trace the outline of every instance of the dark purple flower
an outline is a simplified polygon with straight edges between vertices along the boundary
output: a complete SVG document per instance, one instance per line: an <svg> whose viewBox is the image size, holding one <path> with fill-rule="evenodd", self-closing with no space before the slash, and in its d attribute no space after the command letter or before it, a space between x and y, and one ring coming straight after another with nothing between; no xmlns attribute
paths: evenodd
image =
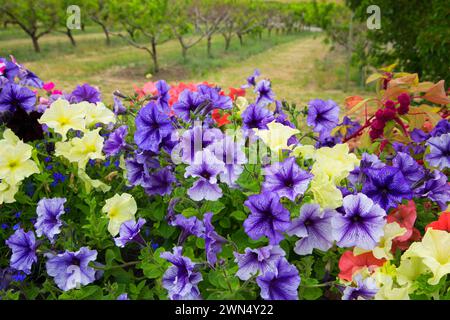
<svg viewBox="0 0 450 320"><path fill-rule="evenodd" d="M82 85L78 85L75 89L71 94L71 102L79 103L85 101L91 103L96 103L101 101L101 96L99 91L95 88L86 83Z"/></svg>
<svg viewBox="0 0 450 320"><path fill-rule="evenodd" d="M45 255L48 259L46 263L47 274L52 277L53 277L56 284L61 290L66 291L77 288L81 285L88 285L96 280L95 275L97 271L88 264L92 261L95 261L97 257L97 250L90 250L86 247L82 247L77 252L72 252L67 250L63 253L57 254L48 253Z"/></svg>
<svg viewBox="0 0 450 320"><path fill-rule="evenodd" d="M33 112L36 101L36 96L34 92L27 88L21 86L14 83L9 83L5 85L0 93L0 113L8 111L13 112L20 108L28 113Z"/></svg>
<svg viewBox="0 0 450 320"><path fill-rule="evenodd" d="M199 178L187 192L192 200L199 201L204 199L214 201L218 199L222 196L222 191L217 184L217 175L223 171L225 167L223 162L219 160L207 149L196 153L193 163L185 169L185 178L190 177Z"/></svg>
<svg viewBox="0 0 450 320"><path fill-rule="evenodd" d="M314 99L309 102L308 110L307 123L310 126L312 126L314 131L326 136L336 127L339 121L339 114L340 108L334 101L330 100L326 101L319 99Z"/></svg>
<svg viewBox="0 0 450 320"><path fill-rule="evenodd" d="M361 274L357 274L353 277L356 282L356 287L350 286L346 286L343 293L342 300L369 300L373 298L379 290L377 286L376 282L373 278L369 277L363 280Z"/></svg>
<svg viewBox="0 0 450 320"><path fill-rule="evenodd" d="M450 133L450 123L447 119L443 119L439 121L430 133L430 136L435 137L445 134Z"/></svg>
<svg viewBox="0 0 450 320"><path fill-rule="evenodd" d="M169 103L170 95L169 93L170 87L167 83L167 82L163 80L160 80L155 83L155 87L157 88L158 92L158 96L157 103L160 107L163 110L167 112L169 111Z"/></svg>
<svg viewBox="0 0 450 320"><path fill-rule="evenodd" d="M424 156L430 166L436 167L442 170L450 167L450 133L446 133L439 136L433 137L428 140L425 145L429 147L429 153Z"/></svg>
<svg viewBox="0 0 450 320"><path fill-rule="evenodd" d="M202 126L196 125L193 128L188 130L182 134L180 144L182 156L182 162L189 164L194 161L194 157L196 153L203 150L213 143L223 139L223 134L221 130L216 128L208 129L204 129Z"/></svg>
<svg viewBox="0 0 450 320"><path fill-rule="evenodd" d="M142 185L148 195L155 195L157 194L162 196L170 194L172 191L172 185L176 182L176 178L169 167L165 167L153 173L149 174L144 179Z"/></svg>
<svg viewBox="0 0 450 320"><path fill-rule="evenodd" d="M122 101L118 96L114 95L113 96L114 105L113 107L113 111L116 115L125 114L127 110L126 110L125 106L124 106Z"/></svg>
<svg viewBox="0 0 450 320"><path fill-rule="evenodd" d="M274 102L275 95L274 94L271 88L271 84L269 80L262 80L257 83L257 84L254 91L257 95L256 99L255 104L260 107L264 107L269 104Z"/></svg>
<svg viewBox="0 0 450 320"><path fill-rule="evenodd" d="M20 78L19 84L25 86L30 86L41 89L43 87L44 83L36 74L24 68L21 68L19 74L18 73L19 80Z"/></svg>
<svg viewBox="0 0 450 320"><path fill-rule="evenodd" d="M344 214L334 214L332 220L332 229L333 236L339 247L351 247L355 246L363 249L370 250L374 248L384 233L383 229L386 222L385 219L386 213L383 209L364 194L358 193L359 194L346 196L343 200L343 208Z"/></svg>
<svg viewBox="0 0 450 320"><path fill-rule="evenodd" d="M430 135L426 133L422 130L416 128L411 131L410 136L413 141L417 143L420 143L428 139Z"/></svg>
<svg viewBox="0 0 450 320"><path fill-rule="evenodd" d="M215 230L212 224L212 219L213 213L209 212L205 213L203 221L205 228L205 249L208 263L212 266L216 266L215 265L217 261L217 256L222 250L222 245L228 241L219 235Z"/></svg>
<svg viewBox="0 0 450 320"><path fill-rule="evenodd" d="M338 125L341 127L345 127L346 130L345 131L344 137L348 137L355 133L361 126L361 124L357 121L350 120L352 119L345 115L341 124Z"/></svg>
<svg viewBox="0 0 450 320"><path fill-rule="evenodd" d="M199 94L201 94L205 100L209 101L209 104L203 109L202 114L205 115L212 111L214 109L219 109L226 110L232 108L232 101L230 97L225 95L220 95L220 88L215 88L202 84L197 86Z"/></svg>
<svg viewBox="0 0 450 320"><path fill-rule="evenodd" d="M155 169L160 167L159 160L155 158L155 154L149 151L139 151L141 152L136 152L134 158L130 158L126 160L127 179L131 186L141 185L144 183L145 179L148 175L150 169Z"/></svg>
<svg viewBox="0 0 450 320"><path fill-rule="evenodd" d="M126 125L122 125L110 134L107 140L105 141L103 149L104 153L108 156L113 156L117 154L121 151L125 149L127 145L126 140L125 140L128 133L128 126Z"/></svg>
<svg viewBox="0 0 450 320"><path fill-rule="evenodd" d="M196 217L194 216L188 218L182 215L183 214L179 214L174 216L173 220L169 222L172 226L180 227L181 231L180 235L178 239L178 244L180 245L191 235L193 235L200 238L204 237L205 230L204 223Z"/></svg>
<svg viewBox="0 0 450 320"><path fill-rule="evenodd" d="M265 107L258 106L254 104L250 104L245 110L242 114L243 129L268 129L267 124L273 121L274 119L273 113Z"/></svg>
<svg viewBox="0 0 450 320"><path fill-rule="evenodd" d="M6 117L6 127L10 128L19 138L25 142L40 140L44 139L44 132L42 126L37 120L43 115L40 112L34 111L28 113L21 108L17 108L14 113L9 113Z"/></svg>
<svg viewBox="0 0 450 320"><path fill-rule="evenodd" d="M427 198L437 203L442 211L446 209L448 204L450 201L450 186L447 181L448 179L446 175L438 170L434 170L429 174L425 177L425 183L417 188L415 191L417 195L423 198Z"/></svg>
<svg viewBox="0 0 450 320"><path fill-rule="evenodd" d="M52 199L42 198L38 203L36 213L37 211L37 220L34 225L36 229L36 233L40 238L43 234L49 239L51 243L54 243L56 234L57 236L61 231L62 223L61 219L61 215L64 214L64 205L66 202L66 198L50 198Z"/></svg>
<svg viewBox="0 0 450 320"><path fill-rule="evenodd" d="M295 235L302 238L296 242L294 250L297 254L302 255L311 254L315 248L323 251L327 251L332 247L334 240L332 233L332 227L331 223L332 217L337 213L329 209L322 212L318 204L306 204L302 206L299 217L293 220L290 227L286 232L289 235Z"/></svg>
<svg viewBox="0 0 450 320"><path fill-rule="evenodd" d="M262 275L257 277L256 281L261 290L260 296L265 300L298 300L298 290L301 280L297 268L293 265L289 264L287 260L281 257L276 264L276 271L267 271Z"/></svg>
<svg viewBox="0 0 450 320"><path fill-rule="evenodd" d="M275 163L269 166L264 169L265 175L265 180L262 186L263 191L272 192L276 193L280 197L285 197L294 202L298 195L303 195L308 187L313 175L303 170L298 166L294 157L290 157L279 163Z"/></svg>
<svg viewBox="0 0 450 320"><path fill-rule="evenodd" d="M134 220L125 221L120 227L120 231L119 236L114 239L116 246L123 248L127 243L135 241L135 242L142 243L142 238L140 238L140 231L142 227L146 222L146 220L140 217L136 223Z"/></svg>
<svg viewBox="0 0 450 320"><path fill-rule="evenodd" d="M256 86L256 78L260 76L260 71L257 69L255 69L253 74L247 78L247 84L243 85L242 87L243 89Z"/></svg>
<svg viewBox="0 0 450 320"><path fill-rule="evenodd" d="M186 89L179 95L178 102L174 103L172 107L176 115L182 119L187 122L191 119L191 112L195 113L199 107L205 103L205 99L197 92L193 92L187 89Z"/></svg>
<svg viewBox="0 0 450 320"><path fill-rule="evenodd" d="M0 73L0 78L3 77L4 77L10 81L13 82L15 77L18 75L19 71L19 66L15 63L8 60L0 57L0 63L2 63L4 64L4 68L3 73Z"/></svg>
<svg viewBox="0 0 450 320"><path fill-rule="evenodd" d="M400 170L407 181L412 185L417 182L421 180L424 176L425 172L424 168L415 161L408 153L398 152L396 156L392 159L392 165Z"/></svg>
<svg viewBox="0 0 450 320"><path fill-rule="evenodd" d="M139 148L157 153L159 152L159 147L163 138L169 136L174 129L168 116L152 101L140 110L136 118L136 131L134 137L135 141Z"/></svg>
<svg viewBox="0 0 450 320"><path fill-rule="evenodd" d="M162 279L162 285L168 292L170 300L195 300L200 299L200 293L197 285L203 279L201 273L194 271L195 265L189 258L182 256L182 247L173 247L173 253L167 252L161 252L160 257L170 262L173 265L167 269Z"/></svg>
<svg viewBox="0 0 450 320"><path fill-rule="evenodd" d="M16 272L13 268L7 267L8 268L0 269L0 291L6 290L9 286L12 281L14 281L14 276Z"/></svg>
<svg viewBox="0 0 450 320"><path fill-rule="evenodd" d="M410 185L403 175L400 169L388 166L386 166L378 169L374 168L367 169L365 172L368 178L366 182L363 186L362 192L372 199L376 203L380 205L386 211L397 206L404 199L412 199L412 191Z"/></svg>
<svg viewBox="0 0 450 320"><path fill-rule="evenodd" d="M267 246L255 249L246 248L244 255L236 252L234 253L235 261L238 265L239 269L236 273L236 276L242 280L247 280L251 278L251 276L258 275L262 275L269 271L276 272L277 270L276 266L279 260L285 256L285 251L278 246L272 246Z"/></svg>
<svg viewBox="0 0 450 320"><path fill-rule="evenodd" d="M265 192L260 194L250 196L244 203L249 208L251 213L244 222L243 226L247 234L251 239L256 240L264 236L268 237L270 245L277 245L283 238L282 232L286 231L290 225L290 215L288 210L283 207L277 194L272 192Z"/></svg>
<svg viewBox="0 0 450 320"><path fill-rule="evenodd" d="M18 228L13 235L10 236L5 242L8 247L12 250L12 254L10 262L11 267L17 270L22 271L27 274L31 274L31 268L33 264L37 262L37 258L36 251L37 246L35 236L32 231L26 232L21 228Z"/></svg>

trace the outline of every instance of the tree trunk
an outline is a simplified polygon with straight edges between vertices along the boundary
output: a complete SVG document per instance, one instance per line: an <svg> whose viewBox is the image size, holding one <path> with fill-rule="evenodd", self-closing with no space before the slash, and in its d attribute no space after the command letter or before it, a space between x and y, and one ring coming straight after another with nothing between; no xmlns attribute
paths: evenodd
<svg viewBox="0 0 450 320"><path fill-rule="evenodd" d="M157 52L156 46L157 48L156 40L154 39L153 38L151 43L152 47L152 57L154 69L154 72L157 73L159 72L159 68Z"/></svg>
<svg viewBox="0 0 450 320"><path fill-rule="evenodd" d="M38 52L39 54L40 50L40 46L38 42L38 38L34 35L31 35L32 40L33 44L33 45L35 52Z"/></svg>
<svg viewBox="0 0 450 320"><path fill-rule="evenodd" d="M76 42L72 34L72 33L71 29L67 28L66 31L66 33L69 38L72 45L73 46L75 47L76 46Z"/></svg>
<svg viewBox="0 0 450 320"><path fill-rule="evenodd" d="M100 24L102 28L106 38L106 44L108 47L111 43L109 32L105 25L104 24Z"/></svg>
<svg viewBox="0 0 450 320"><path fill-rule="evenodd" d="M225 42L225 51L228 51L230 47L231 40L231 36L229 36L225 34L223 34L223 35Z"/></svg>
<svg viewBox="0 0 450 320"><path fill-rule="evenodd" d="M242 34L238 33L237 35L239 39L240 45L243 46L243 38Z"/></svg>
<svg viewBox="0 0 450 320"><path fill-rule="evenodd" d="M207 40L207 54L208 58L212 58L212 49L211 51L212 43L212 36L210 35L208 35Z"/></svg>

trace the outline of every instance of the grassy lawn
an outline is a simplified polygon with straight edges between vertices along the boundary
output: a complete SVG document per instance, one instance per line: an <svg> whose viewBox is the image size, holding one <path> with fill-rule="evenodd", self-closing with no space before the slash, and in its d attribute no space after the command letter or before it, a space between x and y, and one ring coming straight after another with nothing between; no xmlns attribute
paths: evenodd
<svg viewBox="0 0 450 320"><path fill-rule="evenodd" d="M46 81L54 81L58 87L70 91L78 84L87 82L100 88L106 101L110 101L112 92L117 89L126 92L131 92L134 85L141 86L145 82L150 80L164 79L170 82L195 82L206 81L218 83L224 88L241 86L256 67L260 69L264 76L272 80L274 89L278 97L300 104L305 103L312 98L335 99L340 104L347 95L339 85L342 77L333 68L338 68L339 64L324 67L323 61L327 61L329 47L324 43L322 34L306 32L301 34L276 36L269 37L265 35L262 40L246 37L244 46L240 46L238 40L234 39L228 51L224 51L224 42L222 36L216 36L213 40L213 58L206 58L206 43L203 42L189 50L187 61L183 60L178 42L172 40L158 46L161 71L154 76L150 75L151 65L150 57L145 51L134 48L118 37L112 37L112 44L106 47L104 36L98 29L92 27L83 32L75 30L76 47L72 47L66 35L56 33L44 37L40 40L42 53L34 53L30 40L16 29L0 30L0 57L11 54ZM342 58L339 54L333 57L334 61ZM351 87L352 94L361 90Z"/></svg>

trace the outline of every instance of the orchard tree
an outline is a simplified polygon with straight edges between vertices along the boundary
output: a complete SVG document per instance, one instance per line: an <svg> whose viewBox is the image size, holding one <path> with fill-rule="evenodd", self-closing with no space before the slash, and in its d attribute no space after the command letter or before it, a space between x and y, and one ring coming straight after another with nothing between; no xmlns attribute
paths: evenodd
<svg viewBox="0 0 450 320"><path fill-rule="evenodd" d="M71 28L67 25L67 20L69 16L68 8L73 4L73 0L60 0L59 3L60 7L58 11L58 28L56 28L56 31L64 34L69 38L70 42L74 47L76 46L76 42ZM81 7L80 9L80 15L81 13Z"/></svg>
<svg viewBox="0 0 450 320"><path fill-rule="evenodd" d="M43 36L54 30L58 22L59 0L41 0L37 1L31 0L23 0L19 1L15 0L0 0L0 12L4 17L5 21L7 21L18 26L31 38L35 52L40 52L39 39Z"/></svg>
<svg viewBox="0 0 450 320"><path fill-rule="evenodd" d="M118 0L112 2L111 11L115 19L127 30L127 35L120 32L113 33L127 41L128 43L137 48L148 52L151 57L153 65L153 70L156 74L159 70L159 64L157 46L169 39L170 33L166 22L168 19L168 0L130 0L125 2ZM141 41L142 37L146 42Z"/></svg>
<svg viewBox="0 0 450 320"><path fill-rule="evenodd" d="M112 12L112 8L113 0L84 0L84 8L87 12L89 17L93 22L101 27L106 39L106 46L111 44L110 34L110 30L112 27L114 22ZM128 1L122 1L124 7Z"/></svg>

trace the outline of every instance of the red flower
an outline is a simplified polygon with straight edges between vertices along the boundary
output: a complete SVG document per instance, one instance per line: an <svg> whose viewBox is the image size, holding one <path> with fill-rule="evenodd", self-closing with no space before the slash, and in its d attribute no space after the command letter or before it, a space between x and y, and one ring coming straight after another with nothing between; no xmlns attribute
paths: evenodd
<svg viewBox="0 0 450 320"><path fill-rule="evenodd" d="M403 235L396 238L395 240L402 242L408 240L412 236L413 232L414 224L417 218L416 207L414 201L410 200L407 205L400 205L390 213L387 217L387 222L389 223L396 222L403 228L407 229L407 232Z"/></svg>
<svg viewBox="0 0 450 320"><path fill-rule="evenodd" d="M223 115L221 115L219 109L214 109L212 112L212 117L219 127L227 124L231 123L228 119L228 117L231 115L227 113L223 113Z"/></svg>
<svg viewBox="0 0 450 320"><path fill-rule="evenodd" d="M438 220L433 222L432 222L425 227L425 231L426 230L429 228L431 228L437 230L441 230L445 231L450 232L450 212L442 212L440 215Z"/></svg>
<svg viewBox="0 0 450 320"><path fill-rule="evenodd" d="M230 87L229 89L230 91L228 95L234 102L237 98L237 97L241 97L245 96L246 92L245 89L239 88L232 88Z"/></svg>
<svg viewBox="0 0 450 320"><path fill-rule="evenodd" d="M378 259L373 256L372 252L369 252L358 255L355 256L352 251L345 251L342 255L339 261L339 266L340 272L337 276L343 280L352 281L352 277L355 272L367 266L370 271L376 268L381 266L385 263L386 259Z"/></svg>

